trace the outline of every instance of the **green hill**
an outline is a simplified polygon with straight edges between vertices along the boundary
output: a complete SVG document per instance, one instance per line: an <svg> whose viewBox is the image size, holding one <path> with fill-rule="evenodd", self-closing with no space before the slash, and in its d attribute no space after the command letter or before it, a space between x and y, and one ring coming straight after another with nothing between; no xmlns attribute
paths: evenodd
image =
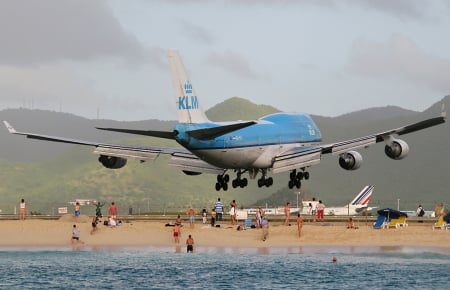
<svg viewBox="0 0 450 290"><path fill-rule="evenodd" d="M117 170L108 170L100 164L90 148L30 140L8 134L6 130L0 129L0 208L3 213L13 213L21 197L26 199L31 210L47 214L55 213L57 208L76 198L95 198L105 202L115 201L119 206L120 213L126 213L131 206L134 213L174 211L184 213L189 206L210 209L218 196L227 203L235 198L240 206L264 205L273 206L284 205L288 199L294 206L298 194L298 190L288 190L287 186L287 173L274 175L274 186L267 188L258 188L255 181L251 179L247 188L216 192L214 186L216 177L212 175L188 176L167 166L167 157L163 156L148 164L131 161L124 168ZM421 202L428 211L438 202L448 202L450 162L450 155L446 153L450 145L450 129L448 123L440 126L401 137L410 145L410 155L402 161L391 160L384 155L384 148L381 143L360 151L365 161L360 169L350 172L340 169L336 156L324 156L320 165L310 168L311 179L303 183L300 196L314 196L322 199L327 205L344 205L366 184L375 184L372 205L396 207L399 199L401 209L413 209ZM170 130L174 122L151 120L136 122L120 122L109 120L91 120L68 114L46 111L17 109L0 111L0 119L9 121L19 130L108 142L163 146L178 146L172 141L95 130L96 126ZM423 112L413 112L394 107L376 108L351 113L334 118L313 116L324 136L324 142L338 141L401 126L424 118L439 115L442 103L450 106L450 97L446 97ZM224 120L255 119L278 110L269 106L256 105L239 98L232 98L207 110L209 119L217 121ZM82 208L85 213L94 214L94 207Z"/></svg>

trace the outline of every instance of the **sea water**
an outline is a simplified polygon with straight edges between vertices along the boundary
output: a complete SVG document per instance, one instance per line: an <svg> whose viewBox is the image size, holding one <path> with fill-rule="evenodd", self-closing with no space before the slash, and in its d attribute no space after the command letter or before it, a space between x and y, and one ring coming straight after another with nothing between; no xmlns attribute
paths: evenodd
<svg viewBox="0 0 450 290"><path fill-rule="evenodd" d="M0 289L175 289L414 289L450 289L450 252L445 249L355 247L328 248L314 247L280 248L198 248L194 254L184 253L185 248L88 248L83 247L73 249L69 248L49 249L41 248L31 249L16 249L12 248L0 251Z"/></svg>

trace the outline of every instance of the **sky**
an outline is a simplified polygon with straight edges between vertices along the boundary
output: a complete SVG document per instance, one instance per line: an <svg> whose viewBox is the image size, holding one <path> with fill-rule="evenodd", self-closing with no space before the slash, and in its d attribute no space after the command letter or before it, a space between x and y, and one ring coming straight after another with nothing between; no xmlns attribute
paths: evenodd
<svg viewBox="0 0 450 290"><path fill-rule="evenodd" d="M271 105L282 111L305 113L330 117L368 108L392 105L417 111L424 110L450 93L450 1L394 0L232 0L224 1L190 0L117 0L105 1L83 0L0 0L0 109L21 107L66 112L92 119L99 118L129 121L151 119L176 120L175 101L167 59L168 48L178 50L199 98L201 105L205 110L236 95L257 104Z"/></svg>

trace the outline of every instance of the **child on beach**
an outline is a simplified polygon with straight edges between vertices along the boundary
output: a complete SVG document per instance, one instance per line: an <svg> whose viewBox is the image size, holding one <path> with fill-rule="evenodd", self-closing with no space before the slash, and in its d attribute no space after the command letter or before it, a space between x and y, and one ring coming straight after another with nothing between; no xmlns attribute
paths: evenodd
<svg viewBox="0 0 450 290"><path fill-rule="evenodd" d="M72 230L72 238L71 240L72 244L78 242L82 243L83 244L85 243L80 240L80 235L79 230L75 224L74 223Z"/></svg>
<svg viewBox="0 0 450 290"><path fill-rule="evenodd" d="M215 226L216 214L215 208L213 208L211 212L211 227L214 227Z"/></svg>
<svg viewBox="0 0 450 290"><path fill-rule="evenodd" d="M91 222L92 228L90 233L91 235L97 230L97 226L99 219L97 216L93 216L92 223Z"/></svg>

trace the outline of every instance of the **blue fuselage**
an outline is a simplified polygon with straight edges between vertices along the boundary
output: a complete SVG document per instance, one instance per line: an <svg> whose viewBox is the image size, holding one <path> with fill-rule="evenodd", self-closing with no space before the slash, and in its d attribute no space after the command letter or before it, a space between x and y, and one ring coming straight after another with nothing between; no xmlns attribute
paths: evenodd
<svg viewBox="0 0 450 290"><path fill-rule="evenodd" d="M175 128L178 132L176 141L208 163L221 167L226 168L246 169L251 168L269 168L271 165L275 156L294 147L320 142L322 138L320 131L309 115L301 114L275 113L264 117L258 120L257 124L222 135L214 139L208 140L200 140L192 137L186 132L201 129L222 126L231 123L225 123L177 124Z"/></svg>

